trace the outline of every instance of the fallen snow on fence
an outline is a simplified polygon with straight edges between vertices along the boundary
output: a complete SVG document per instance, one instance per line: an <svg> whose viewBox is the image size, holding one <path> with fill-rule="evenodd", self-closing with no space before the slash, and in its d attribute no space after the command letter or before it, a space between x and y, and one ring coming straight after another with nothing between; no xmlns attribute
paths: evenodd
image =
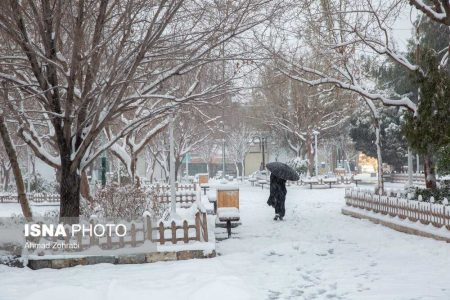
<svg viewBox="0 0 450 300"><path fill-rule="evenodd" d="M450 239L450 206L428 202L422 202L414 200L410 200L399 194L397 196L377 195L371 191L362 189L346 188L345 195L346 206L344 210L367 216L372 218L406 227L448 239Z"/></svg>

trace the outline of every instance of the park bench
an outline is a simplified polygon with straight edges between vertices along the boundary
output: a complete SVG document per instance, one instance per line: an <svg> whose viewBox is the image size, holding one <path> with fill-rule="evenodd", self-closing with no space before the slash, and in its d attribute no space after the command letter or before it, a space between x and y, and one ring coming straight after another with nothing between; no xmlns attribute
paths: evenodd
<svg viewBox="0 0 450 300"><path fill-rule="evenodd" d="M231 232L232 222L237 222L240 220L239 205L239 187L232 185L225 185L217 187L217 219L221 222L225 222L227 230L228 237L231 237Z"/></svg>
<svg viewBox="0 0 450 300"><path fill-rule="evenodd" d="M252 178L254 177L248 179L248 180L251 184L253 187L255 185L256 179L257 178Z"/></svg>
<svg viewBox="0 0 450 300"><path fill-rule="evenodd" d="M240 216L239 209L235 207L223 207L217 209L217 216L220 222L226 222L226 225L228 237L231 237L231 222L236 222L240 220Z"/></svg>
<svg viewBox="0 0 450 300"><path fill-rule="evenodd" d="M209 184L205 183L207 184L204 183L202 184L200 184L200 188L203 189L204 193L204 195L206 195L206 191L210 188Z"/></svg>
<svg viewBox="0 0 450 300"><path fill-rule="evenodd" d="M319 181L317 179L313 178L308 178L310 179L305 179L301 180L304 182L302 183L308 184L310 185L310 189L312 189L312 185L315 184L319 184Z"/></svg>
<svg viewBox="0 0 450 300"><path fill-rule="evenodd" d="M261 179L257 181L259 186L260 184L262 188L263 190L264 188L264 184L268 184L268 181L263 179Z"/></svg>
<svg viewBox="0 0 450 300"><path fill-rule="evenodd" d="M336 184L337 182L337 178L331 177L333 178L324 178L323 181L324 183L329 184L329 187L330 189L332 184Z"/></svg>

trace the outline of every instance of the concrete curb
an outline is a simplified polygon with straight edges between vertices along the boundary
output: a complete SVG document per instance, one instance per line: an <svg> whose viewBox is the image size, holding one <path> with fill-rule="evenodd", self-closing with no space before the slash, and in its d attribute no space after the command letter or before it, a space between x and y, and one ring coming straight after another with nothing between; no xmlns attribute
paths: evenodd
<svg viewBox="0 0 450 300"><path fill-rule="evenodd" d="M152 263L162 261L172 261L194 259L212 258L216 256L216 252L206 253L202 250L184 250L186 251L168 252L156 252L136 254L109 256L91 256L75 258L41 259L33 260L29 260L27 266L32 269L35 270L46 268L59 269L77 266L78 265L92 265L101 263L120 264L135 264Z"/></svg>
<svg viewBox="0 0 450 300"><path fill-rule="evenodd" d="M405 224L406 225L401 225L391 222L384 220L379 219L373 216L369 216L363 213L364 211L360 213L352 210L346 209L345 207L341 209L342 214L360 219L365 219L369 220L374 223L382 225L388 227L397 231L409 234L414 235L430 238L441 241L446 241L444 242L450 243L450 238L445 237L435 234L419 230L419 229L409 227Z"/></svg>

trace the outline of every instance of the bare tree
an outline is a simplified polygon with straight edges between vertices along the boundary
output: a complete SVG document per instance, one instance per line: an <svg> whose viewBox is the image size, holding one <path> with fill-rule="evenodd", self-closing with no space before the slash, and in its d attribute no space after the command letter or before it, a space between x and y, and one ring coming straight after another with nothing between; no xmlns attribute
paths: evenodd
<svg viewBox="0 0 450 300"><path fill-rule="evenodd" d="M17 156L17 152L11 137L9 129L8 129L5 117L5 110L0 108L0 135L3 142L4 149L7 154L9 161L11 167L13 172L17 190L18 199L21 206L22 212L24 217L28 220L32 220L32 213L28 201L26 194L25 187ZM7 101L8 95L8 90L3 86L2 98Z"/></svg>
<svg viewBox="0 0 450 300"><path fill-rule="evenodd" d="M138 157L145 150L145 146L160 132L164 130L168 123L168 119L164 118L161 122L158 118L150 124L144 124L129 133L112 145L110 149L111 152L120 159L120 160L126 167L128 173L133 183L136 175L136 169ZM106 135L109 140L117 139L116 138L112 131L111 127L108 126ZM121 126L126 126L132 122L122 115L122 122Z"/></svg>
<svg viewBox="0 0 450 300"><path fill-rule="evenodd" d="M19 123L19 133L40 159L59 170L61 175L61 217L78 217L79 211L80 172L114 143L179 103L172 93L172 87L164 85L169 79L191 72L217 58L217 47L267 20L267 10L274 8L274 4L267 1L244 0L222 3L206 1L194 1L171 0L154 2L134 0L121 1L117 0L52 1L44 0L40 2L11 0L0 2L0 33L4 42L0 50L0 62L3 66L0 79L14 85L24 96L9 102L10 109ZM155 99L166 100L153 109L133 120L115 133L115 137L104 144L99 140L108 125L123 114L141 107L151 107ZM192 100L193 96L182 101ZM215 89L220 90L220 84Z"/></svg>
<svg viewBox="0 0 450 300"><path fill-rule="evenodd" d="M206 165L206 170L209 176L213 176L211 169L211 163L213 163L214 158L218 156L219 150L221 147L220 143L218 143L217 139L211 138L205 140L201 143L197 149L197 153L198 152L201 159Z"/></svg>
<svg viewBox="0 0 450 300"><path fill-rule="evenodd" d="M174 137L175 155L175 173L177 178L178 176L182 161L185 158L186 154L197 149L204 141L211 137L212 133L210 125L217 119L211 118L191 109L189 110L185 109L182 113L181 110L177 115L174 121L175 123Z"/></svg>
<svg viewBox="0 0 450 300"><path fill-rule="evenodd" d="M9 187L10 179L11 164L9 160L8 155L5 150L2 142L0 145L0 164L1 180L1 184L3 191L7 192Z"/></svg>
<svg viewBox="0 0 450 300"><path fill-rule="evenodd" d="M237 176L243 177L245 173L245 160L246 156L250 149L251 141L254 135L254 130L247 124L245 124L245 120L237 123L234 123L231 129L228 133L226 142L227 146L227 154L230 159L234 162Z"/></svg>
<svg viewBox="0 0 450 300"><path fill-rule="evenodd" d="M359 95L370 108L374 105L373 100L388 106L395 106L404 107L415 114L417 110L417 104L406 95L398 95L389 90L377 90L371 67L375 66L387 58L393 63L401 65L409 71L424 75L424 71L396 49L390 29L401 11L406 5L398 0L382 1L329 0L317 2L310 2L303 6L297 5L287 17L285 22L278 27L279 38L264 42L264 38L258 37L265 49L276 58L276 66L279 71L294 80L313 86L322 86L326 88L336 87ZM298 18L299 13L303 22L295 22ZM280 40L289 42L281 44Z"/></svg>
<svg viewBox="0 0 450 300"><path fill-rule="evenodd" d="M261 76L262 86L262 97L264 105L268 109L264 109L261 117L272 130L280 134L284 137L286 143L297 157L307 158L309 162L309 171L312 171L314 156L314 151L312 145L312 131L318 131L324 137L335 130L340 128L350 116L355 105L354 97L349 94L338 89L318 87L311 87L301 82L294 80L273 68L266 67L264 72Z"/></svg>

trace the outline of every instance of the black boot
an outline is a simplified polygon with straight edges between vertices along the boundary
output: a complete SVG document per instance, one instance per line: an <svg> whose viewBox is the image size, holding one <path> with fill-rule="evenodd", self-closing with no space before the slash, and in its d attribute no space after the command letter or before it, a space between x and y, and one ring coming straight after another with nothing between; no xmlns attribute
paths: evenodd
<svg viewBox="0 0 450 300"><path fill-rule="evenodd" d="M279 214L276 214L274 218L275 222L276 221L280 218Z"/></svg>

